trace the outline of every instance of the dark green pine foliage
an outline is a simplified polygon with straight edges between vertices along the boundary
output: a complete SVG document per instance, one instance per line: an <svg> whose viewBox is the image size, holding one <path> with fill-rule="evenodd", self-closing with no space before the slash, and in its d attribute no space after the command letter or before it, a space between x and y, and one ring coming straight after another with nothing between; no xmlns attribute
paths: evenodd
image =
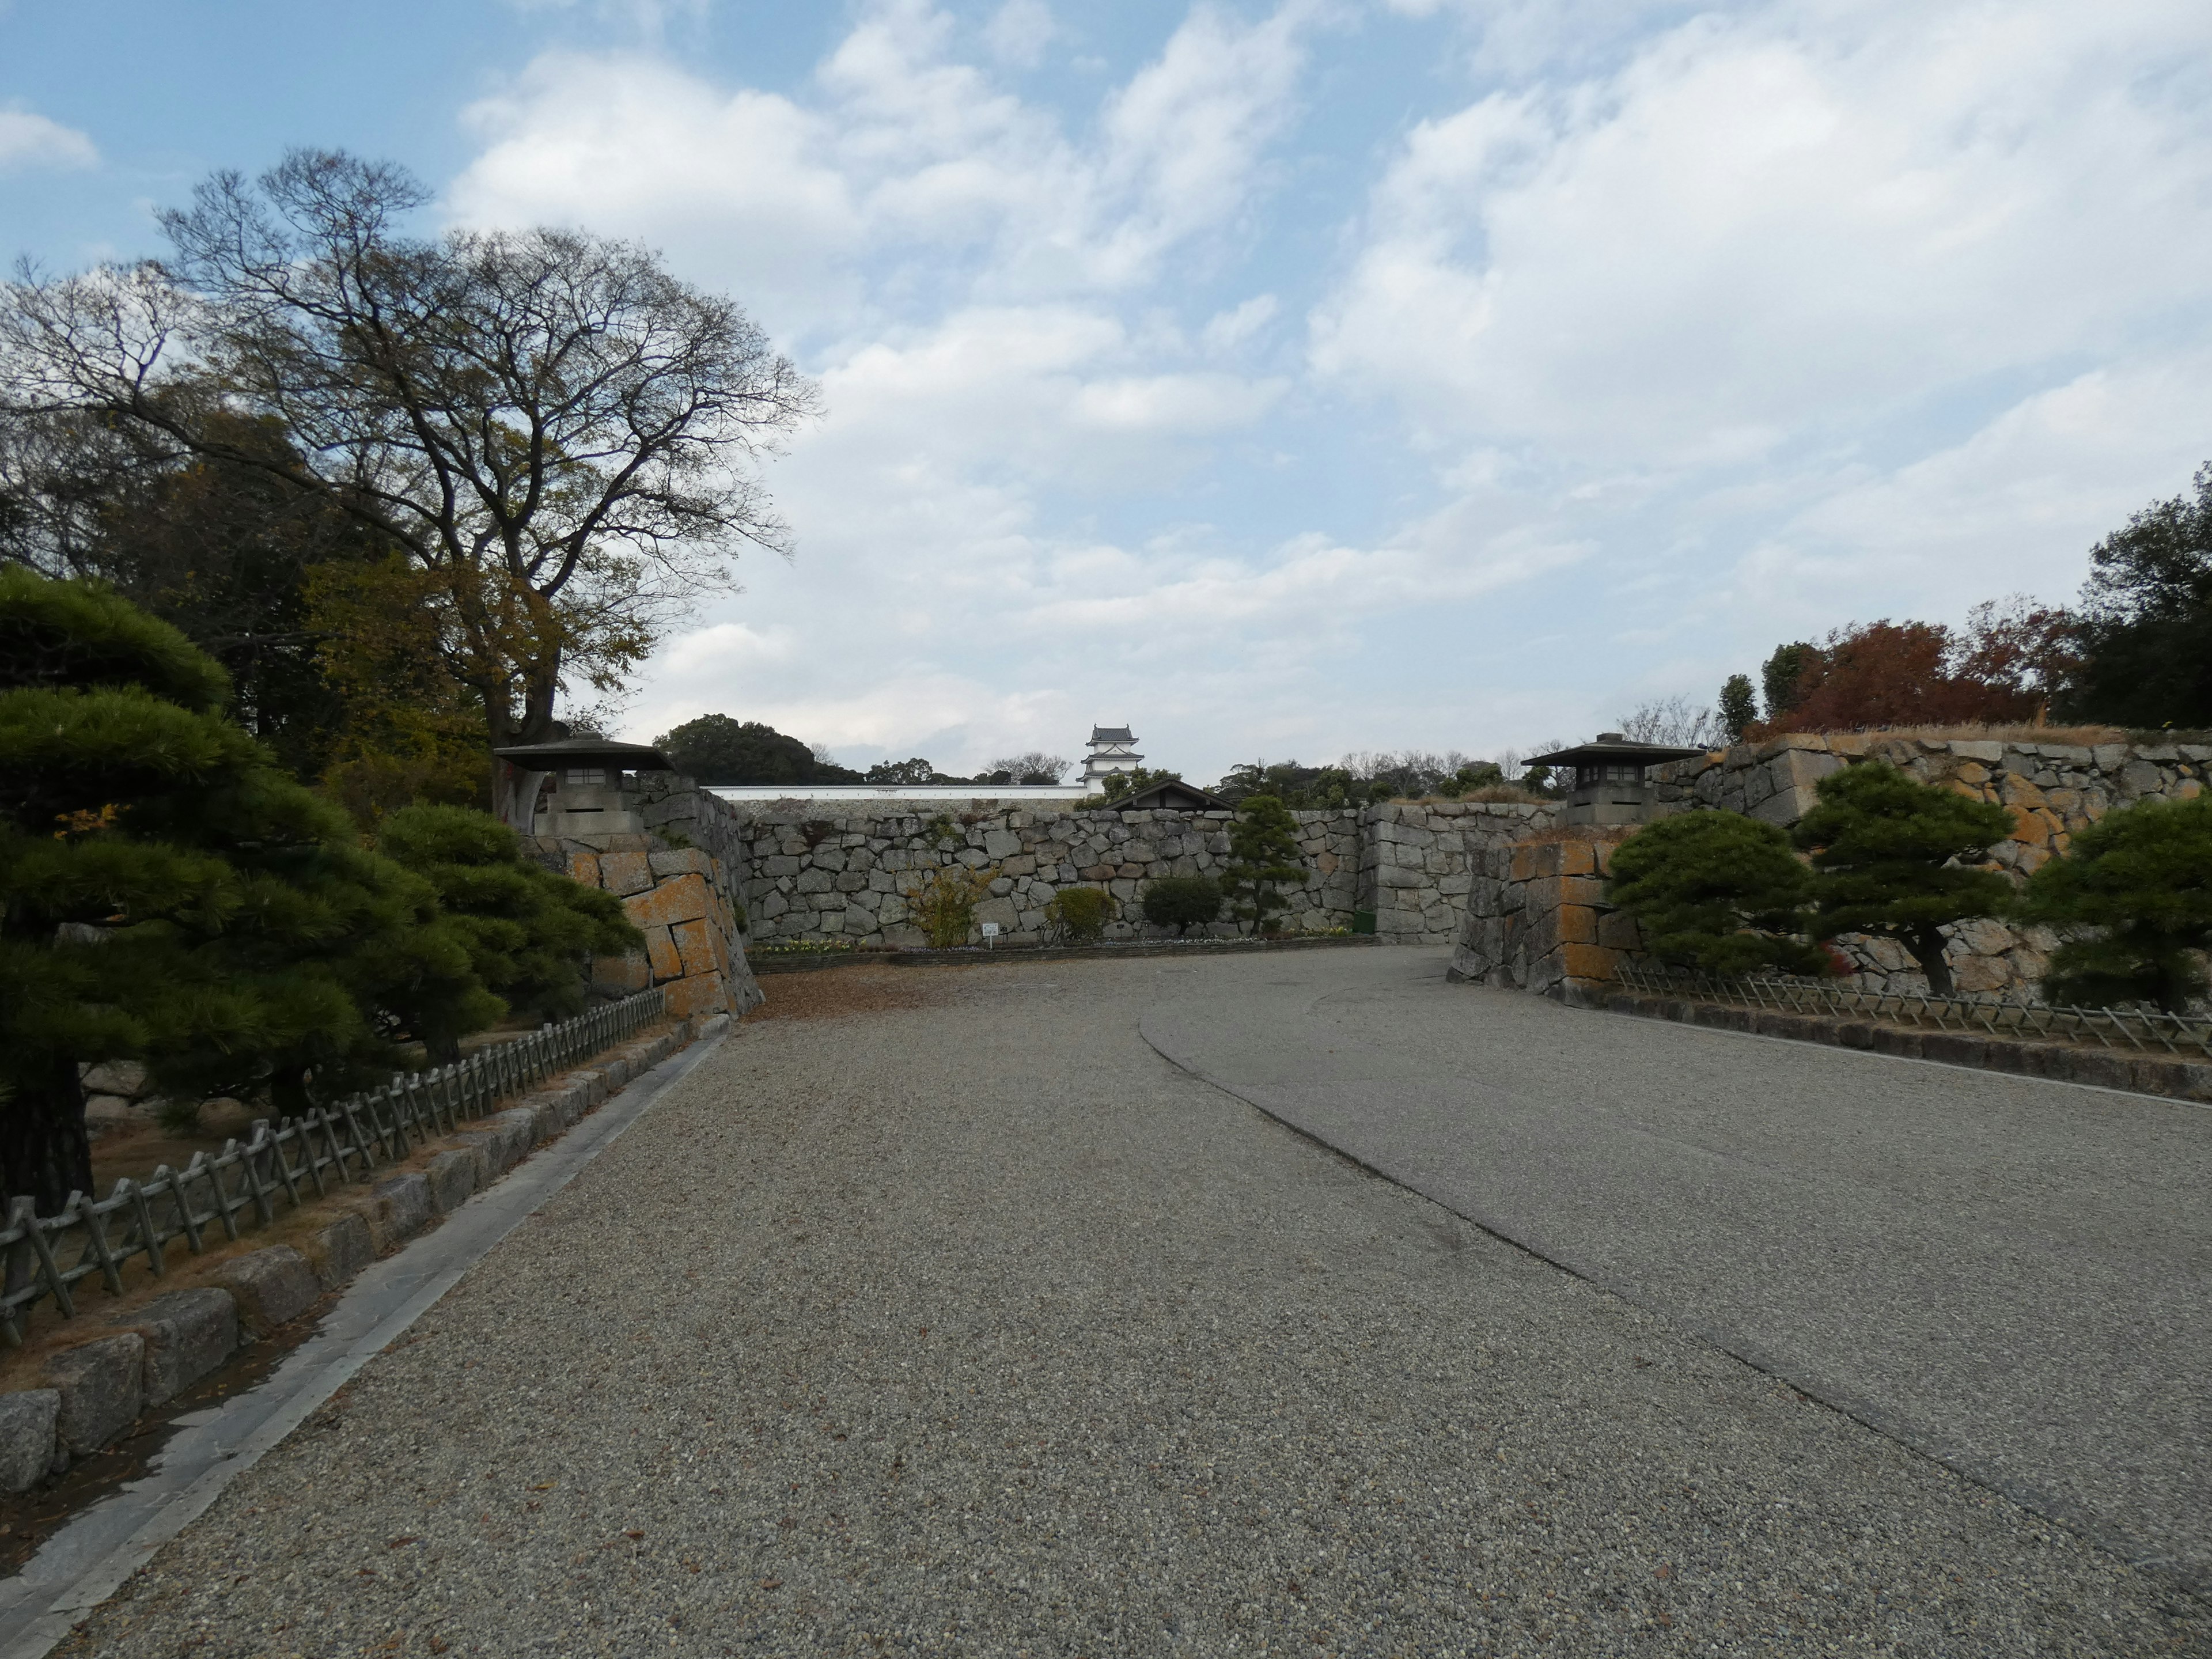
<svg viewBox="0 0 2212 1659"><path fill-rule="evenodd" d="M1280 887L1304 884L1307 878L1297 842L1296 820L1279 798L1268 794L1254 794L1242 800L1230 836L1230 861L1221 874L1223 895L1235 904L1239 915L1265 933L1275 932L1274 913L1288 907L1289 901Z"/></svg>
<svg viewBox="0 0 2212 1659"><path fill-rule="evenodd" d="M388 1061L394 1030L378 1012L394 982L471 983L460 942L441 931L428 884L357 847L344 816L282 773L268 751L222 714L229 688L222 668L178 633L97 584L54 581L15 568L0 571L0 1192L31 1194L48 1213L91 1182L77 1069L82 1063L129 1057L147 1062L158 1091L189 1100L218 1091L292 1110Z"/></svg>
<svg viewBox="0 0 2212 1659"><path fill-rule="evenodd" d="M1796 704L1800 682L1813 657L1814 647L1801 641L1778 646L1762 666L1762 681L1766 719L1771 721L1781 717Z"/></svg>
<svg viewBox="0 0 2212 1659"><path fill-rule="evenodd" d="M2143 728L2212 726L2212 462L2193 480L2193 493L2152 504L2092 550L2093 574L2083 592L2087 658L2063 702L2069 716Z"/></svg>
<svg viewBox="0 0 2212 1659"><path fill-rule="evenodd" d="M1720 690L1717 708L1717 718L1723 731L1730 743L1741 742L1747 729L1758 718L1757 697L1750 678L1742 673L1729 676Z"/></svg>
<svg viewBox="0 0 2212 1659"><path fill-rule="evenodd" d="M1766 822L1732 813L1701 811L1658 819L1638 831L1613 852L1608 872L1608 900L1636 918L1644 948L1664 962L1730 977L1774 967L1797 973L1824 974L1832 970L1827 955L1800 937L1807 924L1813 875L1793 854L1787 832Z"/></svg>
<svg viewBox="0 0 2212 1659"><path fill-rule="evenodd" d="M1218 915L1224 897L1220 883L1206 876L1170 876L1156 878L1148 884L1141 902L1142 914L1152 925L1174 927L1180 938L1193 926L1202 927L1213 921Z"/></svg>
<svg viewBox="0 0 2212 1659"><path fill-rule="evenodd" d="M618 896L544 868L526 856L515 831L487 813L455 806L419 804L388 815L379 829L380 849L434 887L449 926L464 939L474 972L511 1013L541 1019L564 1018L583 1006L591 956L619 954L642 947L643 936L627 917ZM436 1060L457 1058L459 1037L484 1022L429 1000L410 1009L410 1019Z"/></svg>
<svg viewBox="0 0 2212 1659"><path fill-rule="evenodd" d="M667 754L677 770L703 784L735 786L861 781L861 773L817 759L808 744L760 722L739 721L727 714L710 714L690 720L656 738L653 745Z"/></svg>
<svg viewBox="0 0 2212 1659"><path fill-rule="evenodd" d="M1946 925L1995 914L2010 906L2014 890L2002 874L1973 866L2012 831L2012 817L2005 807L1921 782L1885 762L1854 763L1819 781L1820 803L1792 831L1796 846L1809 851L1815 872L1814 932L1822 940L1852 933L1893 939L1915 958L1935 995L1950 995L1954 987L1944 954Z"/></svg>
<svg viewBox="0 0 2212 1659"><path fill-rule="evenodd" d="M2051 958L2044 993L2051 1002L2094 1007L2143 1002L2178 1013L2209 989L2201 953L2212 949L2212 795L2178 802L2152 799L2112 813L2074 838L2067 856L2045 864L2032 875L2016 915L2070 933Z"/></svg>

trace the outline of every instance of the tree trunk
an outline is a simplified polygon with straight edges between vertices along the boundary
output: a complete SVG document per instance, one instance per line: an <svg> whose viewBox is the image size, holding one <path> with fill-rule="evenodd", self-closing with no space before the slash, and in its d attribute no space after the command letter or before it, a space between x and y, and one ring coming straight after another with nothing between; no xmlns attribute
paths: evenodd
<svg viewBox="0 0 2212 1659"><path fill-rule="evenodd" d="M279 1067L272 1073L270 1082L270 1104L280 1119L305 1116L315 1105L307 1068L297 1065Z"/></svg>
<svg viewBox="0 0 2212 1659"><path fill-rule="evenodd" d="M15 1091L0 1109L0 1196L32 1196L41 1216L55 1216L64 1209L72 1191L91 1194L93 1182L82 1092L75 1060L54 1056L37 1062L36 1068L20 1074Z"/></svg>
<svg viewBox="0 0 2212 1659"><path fill-rule="evenodd" d="M1927 927L1917 930L1905 941L1921 967L1932 995L1948 997L1955 994L1955 988L1945 954L1947 940L1940 927Z"/></svg>

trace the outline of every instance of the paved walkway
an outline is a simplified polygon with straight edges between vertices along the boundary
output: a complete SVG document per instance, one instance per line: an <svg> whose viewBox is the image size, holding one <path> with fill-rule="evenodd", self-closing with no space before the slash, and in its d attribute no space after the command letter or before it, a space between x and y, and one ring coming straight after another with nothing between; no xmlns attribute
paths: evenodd
<svg viewBox="0 0 2212 1659"><path fill-rule="evenodd" d="M1395 965L1445 1020L1481 1021L1497 1000L1419 982L1441 965L1425 953L1343 951L1200 964L1068 963L880 975L910 1006L745 1024L312 1419L234 1483L61 1650L113 1655L1032 1654L2163 1654L2206 1651L2204 1606L2148 1573L1620 1298L1364 1171L1161 1057L1139 1029L1162 1000L1233 1033L1278 992ZM1478 1051L1511 1078L1528 1068L1575 1084L1570 1040L1598 1019L1553 1010L1530 1052ZM1772 1069L1765 1050L1739 1043L1737 1065ZM1697 1034L1635 1028L1653 1045Z"/></svg>
<svg viewBox="0 0 2212 1659"><path fill-rule="evenodd" d="M1519 993L1446 985L1441 954L1373 951L1345 965L1296 958L1264 975L1198 973L1146 1011L1142 1029L1163 1054L1407 1186L1697 1332L2047 1514L2063 1518L2126 1556L2212 1586L2212 1110L2168 1101L1565 1008Z"/></svg>

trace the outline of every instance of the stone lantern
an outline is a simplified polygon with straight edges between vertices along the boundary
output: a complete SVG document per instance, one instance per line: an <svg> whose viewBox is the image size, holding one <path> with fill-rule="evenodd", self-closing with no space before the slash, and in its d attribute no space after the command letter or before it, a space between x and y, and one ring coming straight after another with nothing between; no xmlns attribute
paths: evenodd
<svg viewBox="0 0 2212 1659"><path fill-rule="evenodd" d="M501 818L520 833L579 838L643 831L643 822L621 789L624 772L674 769L667 757L655 748L599 738L571 738L535 744L503 748L493 751L501 763L500 804Z"/></svg>
<svg viewBox="0 0 2212 1659"><path fill-rule="evenodd" d="M1574 781L1560 821L1567 824L1626 825L1644 823L1651 817L1652 793L1647 772L1654 765L1703 754L1702 749L1636 742L1618 732L1603 732L1589 743L1553 753L1531 757L1528 764L1573 769Z"/></svg>

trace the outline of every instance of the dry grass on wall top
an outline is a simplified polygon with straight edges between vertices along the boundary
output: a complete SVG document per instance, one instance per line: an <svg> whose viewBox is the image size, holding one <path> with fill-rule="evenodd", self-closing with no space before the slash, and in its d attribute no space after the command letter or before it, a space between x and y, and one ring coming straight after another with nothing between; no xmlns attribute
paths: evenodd
<svg viewBox="0 0 2212 1659"><path fill-rule="evenodd" d="M2018 723L2011 724L1966 724L1869 728L1862 730L1774 730L1758 725L1746 732L1745 744L1758 744L1792 737L1809 738L1836 747L1856 739L1869 743L1897 740L1927 742L1990 741L2017 744L2051 744L2083 748L2133 742L2191 741L2195 734L2180 732L2130 732L2106 726L2058 726Z"/></svg>

